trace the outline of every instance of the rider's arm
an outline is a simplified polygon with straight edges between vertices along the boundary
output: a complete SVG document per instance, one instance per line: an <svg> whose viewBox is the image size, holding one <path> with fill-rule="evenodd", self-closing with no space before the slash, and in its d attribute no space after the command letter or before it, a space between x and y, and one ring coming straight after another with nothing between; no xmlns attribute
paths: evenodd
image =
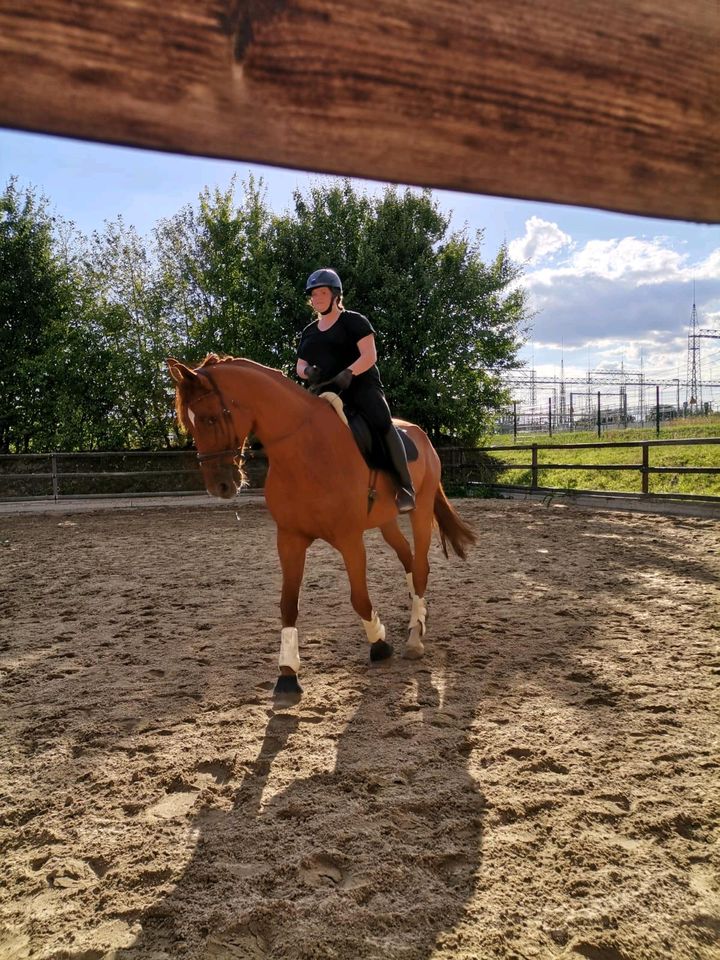
<svg viewBox="0 0 720 960"><path fill-rule="evenodd" d="M369 370L377 361L377 356L375 338L373 334L369 334L358 341L357 346L361 356L351 364L349 368L353 375L357 376Z"/></svg>
<svg viewBox="0 0 720 960"><path fill-rule="evenodd" d="M298 376L302 379L307 379L305 372L306 367L310 366L307 361L301 358L298 358L296 366L296 371Z"/></svg>

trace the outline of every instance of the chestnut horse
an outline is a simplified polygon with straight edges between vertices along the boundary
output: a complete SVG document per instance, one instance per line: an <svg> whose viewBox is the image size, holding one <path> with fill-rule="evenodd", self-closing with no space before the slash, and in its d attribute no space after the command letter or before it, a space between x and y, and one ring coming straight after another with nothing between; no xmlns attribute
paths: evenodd
<svg viewBox="0 0 720 960"><path fill-rule="evenodd" d="M475 533L464 523L447 500L440 481L440 460L427 435L414 424L394 421L410 435L418 450L419 458L410 465L416 493L416 507L409 515L413 534L414 552L398 526L394 479L387 473L370 471L358 449L353 434L328 402L305 391L279 371L249 360L211 355L193 369L170 357L168 367L176 385L176 411L180 425L193 436L208 494L227 499L233 497L245 481L242 469L243 452L248 434L252 432L261 442L269 462L264 497L277 526L277 546L282 572L281 614L282 622L279 668L275 694L299 694L298 601L307 549L316 538L324 540L341 552L350 582L352 607L362 619L367 636L371 661L390 657L393 647L385 640L385 628L371 603L366 582L366 554L362 532L378 527L387 543L395 550L405 570L411 603L409 633L403 652L409 658L423 655L427 610L424 598L429 571L428 555L434 519L438 525L445 555L448 540L458 556L465 557L465 548L476 541Z"/></svg>

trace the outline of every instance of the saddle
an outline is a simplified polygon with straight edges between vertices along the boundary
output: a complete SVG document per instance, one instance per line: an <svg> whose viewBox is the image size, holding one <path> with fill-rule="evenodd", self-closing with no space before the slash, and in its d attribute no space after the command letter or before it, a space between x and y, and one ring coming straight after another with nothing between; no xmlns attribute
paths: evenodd
<svg viewBox="0 0 720 960"><path fill-rule="evenodd" d="M336 393L327 391L319 394L320 398L329 403L343 422L348 426L354 437L359 450L369 468L373 470L382 470L394 474L394 468L383 439L381 435L373 430L361 412L349 406L345 406L340 396ZM418 460L418 451L414 442L403 428L396 429L404 445L408 463Z"/></svg>

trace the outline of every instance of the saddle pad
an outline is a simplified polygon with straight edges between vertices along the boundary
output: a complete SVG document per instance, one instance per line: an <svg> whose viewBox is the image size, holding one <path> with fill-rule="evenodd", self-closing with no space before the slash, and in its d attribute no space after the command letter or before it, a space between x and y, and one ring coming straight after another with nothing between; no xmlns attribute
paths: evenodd
<svg viewBox="0 0 720 960"><path fill-rule="evenodd" d="M350 428L359 449L369 467L376 469L392 470L392 466L380 437L374 435L364 418L358 413L351 413L349 420L341 398L337 393L327 391L318 396L330 404L343 422ZM408 462L412 462L418 459L418 451L414 442L403 428L397 428L405 449Z"/></svg>

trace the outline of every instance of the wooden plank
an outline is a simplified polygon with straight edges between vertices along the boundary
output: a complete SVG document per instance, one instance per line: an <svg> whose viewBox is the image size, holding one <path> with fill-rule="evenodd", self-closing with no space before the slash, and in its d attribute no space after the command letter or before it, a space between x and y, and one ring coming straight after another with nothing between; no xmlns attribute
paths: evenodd
<svg viewBox="0 0 720 960"><path fill-rule="evenodd" d="M473 192L561 202L687 220L720 222L719 130L720 16L716 0L495 0L175 0L0 0L0 125L109 142Z"/></svg>

